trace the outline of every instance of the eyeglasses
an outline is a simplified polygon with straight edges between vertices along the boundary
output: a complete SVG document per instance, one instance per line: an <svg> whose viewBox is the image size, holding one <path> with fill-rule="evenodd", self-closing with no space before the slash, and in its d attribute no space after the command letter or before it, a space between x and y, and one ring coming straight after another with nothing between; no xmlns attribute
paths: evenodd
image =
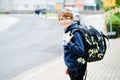
<svg viewBox="0 0 120 80"><path fill-rule="evenodd" d="M70 18L60 18L59 21L65 21L63 20L68 21L73 20Z"/></svg>

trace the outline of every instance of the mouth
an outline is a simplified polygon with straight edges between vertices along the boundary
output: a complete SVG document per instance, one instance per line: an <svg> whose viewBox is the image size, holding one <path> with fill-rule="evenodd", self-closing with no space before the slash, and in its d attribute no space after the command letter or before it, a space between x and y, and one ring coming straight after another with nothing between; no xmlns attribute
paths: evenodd
<svg viewBox="0 0 120 80"><path fill-rule="evenodd" d="M68 23L63 23L63 25L68 25Z"/></svg>

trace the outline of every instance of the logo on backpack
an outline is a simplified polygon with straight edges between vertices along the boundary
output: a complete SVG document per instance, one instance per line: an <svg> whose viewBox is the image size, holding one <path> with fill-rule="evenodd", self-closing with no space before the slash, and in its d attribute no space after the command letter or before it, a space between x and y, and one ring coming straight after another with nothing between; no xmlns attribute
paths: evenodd
<svg viewBox="0 0 120 80"><path fill-rule="evenodd" d="M84 44L85 50L85 55L80 57L78 60L77 58L78 62L82 61L84 61L79 59L83 59L84 57L85 61L90 62L92 62L102 60L105 54L107 47L107 41L105 40L108 40L107 36L106 36L101 32L100 32L96 29L94 27L90 26L90 28L80 26L78 29L74 29L71 31L71 35L75 33L73 32L77 32L75 31L79 32L82 38Z"/></svg>

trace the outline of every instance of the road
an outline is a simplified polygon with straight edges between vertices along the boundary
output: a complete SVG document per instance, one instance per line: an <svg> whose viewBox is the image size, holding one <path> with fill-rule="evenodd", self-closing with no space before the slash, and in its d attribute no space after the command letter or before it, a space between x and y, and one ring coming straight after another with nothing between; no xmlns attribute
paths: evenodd
<svg viewBox="0 0 120 80"><path fill-rule="evenodd" d="M8 28L2 31L0 31L0 80L8 80L13 77L18 75L36 66L41 65L49 61L62 55L61 39L62 35L61 33L63 30L58 23L58 21L54 19L49 19L41 18L40 16L36 15L9 15L18 18L19 20L18 22L12 25ZM8 22L9 24L9 21Z"/></svg>

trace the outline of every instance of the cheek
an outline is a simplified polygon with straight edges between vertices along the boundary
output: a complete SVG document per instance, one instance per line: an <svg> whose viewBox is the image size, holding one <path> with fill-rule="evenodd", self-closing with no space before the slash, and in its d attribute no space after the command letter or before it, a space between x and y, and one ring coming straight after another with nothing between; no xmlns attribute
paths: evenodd
<svg viewBox="0 0 120 80"><path fill-rule="evenodd" d="M71 21L67 24L70 26L73 22Z"/></svg>
<svg viewBox="0 0 120 80"><path fill-rule="evenodd" d="M64 21L60 21L60 24L63 25L66 23Z"/></svg>
<svg viewBox="0 0 120 80"><path fill-rule="evenodd" d="M63 22L59 22L61 26L62 24L63 26Z"/></svg>

